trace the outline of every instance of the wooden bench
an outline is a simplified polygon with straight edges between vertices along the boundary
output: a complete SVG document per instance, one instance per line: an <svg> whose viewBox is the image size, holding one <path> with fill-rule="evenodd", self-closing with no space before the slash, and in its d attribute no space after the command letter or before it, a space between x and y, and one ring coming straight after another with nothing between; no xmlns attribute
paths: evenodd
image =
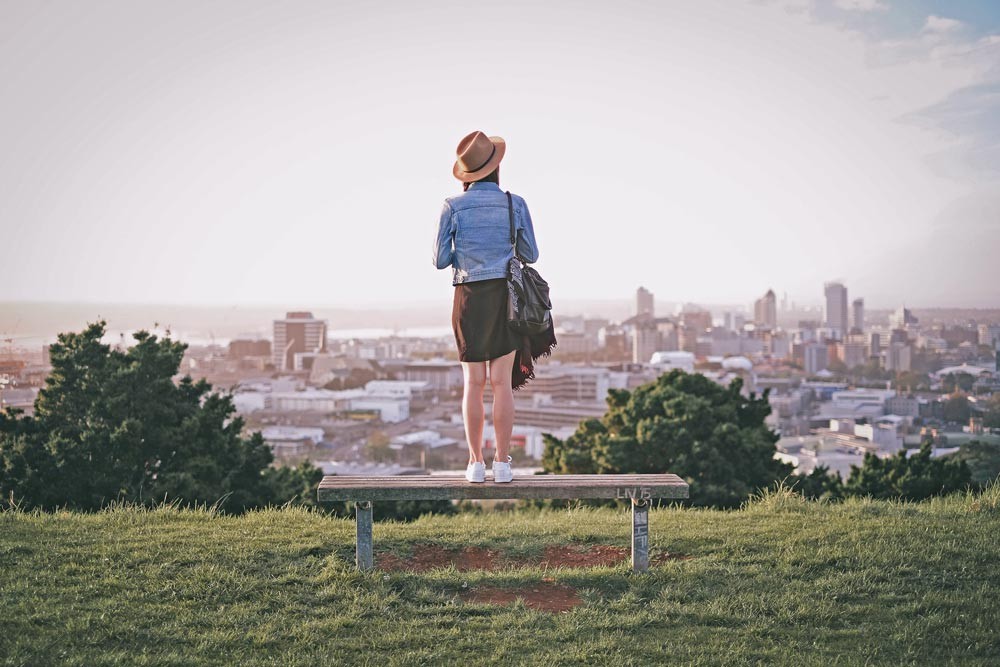
<svg viewBox="0 0 1000 667"><path fill-rule="evenodd" d="M356 503L357 538L356 547L356 563L359 570L373 569L372 506L373 501L466 499L628 499L632 501L632 569L644 572L648 567L648 507L653 498L688 499L689 487L681 478L672 474L627 474L622 475L539 475L520 477L509 483L469 483L463 477L422 475L406 476L325 476L318 487L318 502L352 501Z"/></svg>

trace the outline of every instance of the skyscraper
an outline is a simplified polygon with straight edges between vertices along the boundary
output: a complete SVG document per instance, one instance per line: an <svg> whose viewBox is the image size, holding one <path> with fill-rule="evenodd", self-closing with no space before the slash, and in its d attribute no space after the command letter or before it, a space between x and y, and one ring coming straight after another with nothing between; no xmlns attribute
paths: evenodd
<svg viewBox="0 0 1000 667"><path fill-rule="evenodd" d="M864 329L864 298L857 298L852 302L853 314L853 327L852 331L859 333L863 333Z"/></svg>
<svg viewBox="0 0 1000 667"><path fill-rule="evenodd" d="M326 350L327 325L325 320L314 319L312 312L288 312L285 319L274 320L274 340L272 348L272 356L275 368L280 371L292 370L294 366L294 354L302 352L322 352Z"/></svg>
<svg viewBox="0 0 1000 667"><path fill-rule="evenodd" d="M838 340L842 340L848 332L848 301L847 288L841 283L837 282L825 283L826 314L825 327L831 330L831 335Z"/></svg>
<svg viewBox="0 0 1000 667"><path fill-rule="evenodd" d="M654 295L650 292L641 286L637 289L636 296L636 314L641 315L646 314L651 317L654 317Z"/></svg>
<svg viewBox="0 0 1000 667"><path fill-rule="evenodd" d="M776 297L774 291L769 289L765 295L755 301L754 308L754 322L759 327L774 330L777 326L777 308Z"/></svg>

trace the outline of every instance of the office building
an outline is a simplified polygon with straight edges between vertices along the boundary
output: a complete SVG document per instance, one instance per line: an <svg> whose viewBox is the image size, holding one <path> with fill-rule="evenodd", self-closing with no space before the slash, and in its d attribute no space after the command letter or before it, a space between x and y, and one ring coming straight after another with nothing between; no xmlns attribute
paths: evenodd
<svg viewBox="0 0 1000 667"><path fill-rule="evenodd" d="M827 368L829 359L829 355L828 346L823 343L808 343L803 346L804 367L807 374L813 375Z"/></svg>
<svg viewBox="0 0 1000 667"><path fill-rule="evenodd" d="M837 345L837 355L840 361L849 369L864 365L867 359L866 354L866 346L863 342L850 340Z"/></svg>
<svg viewBox="0 0 1000 667"><path fill-rule="evenodd" d="M654 296L651 292L640 286L637 290L636 295L636 315L647 315L650 317L654 317Z"/></svg>
<svg viewBox="0 0 1000 667"><path fill-rule="evenodd" d="M327 324L325 320L316 319L311 312L288 312L285 319L274 320L274 340L272 348L273 359L275 368L280 371L293 371L296 353L313 353L326 351Z"/></svg>
<svg viewBox="0 0 1000 667"><path fill-rule="evenodd" d="M910 344L898 342L893 342L886 348L885 355L885 368L887 371L900 372L906 372L911 370L911 362L912 354Z"/></svg>
<svg viewBox="0 0 1000 667"><path fill-rule="evenodd" d="M651 319L648 320L636 322L632 329L632 347L633 355L632 359L633 363L638 363L645 364L649 363L652 356L660 347L660 334L654 321Z"/></svg>
<svg viewBox="0 0 1000 667"><path fill-rule="evenodd" d="M758 327L768 329L775 329L777 326L777 305L775 293L769 289L765 295L755 301L754 308L754 322Z"/></svg>
<svg viewBox="0 0 1000 667"><path fill-rule="evenodd" d="M863 333L864 329L864 298L857 298L852 302L853 318L853 325L852 332L859 333Z"/></svg>
<svg viewBox="0 0 1000 667"><path fill-rule="evenodd" d="M838 282L831 282L824 285L825 299L825 326L830 332L831 337L837 340L842 340L848 331L848 298L846 286Z"/></svg>
<svg viewBox="0 0 1000 667"><path fill-rule="evenodd" d="M987 346L991 348L997 348L1000 340L1000 324L982 324L978 326L978 341L979 345Z"/></svg>

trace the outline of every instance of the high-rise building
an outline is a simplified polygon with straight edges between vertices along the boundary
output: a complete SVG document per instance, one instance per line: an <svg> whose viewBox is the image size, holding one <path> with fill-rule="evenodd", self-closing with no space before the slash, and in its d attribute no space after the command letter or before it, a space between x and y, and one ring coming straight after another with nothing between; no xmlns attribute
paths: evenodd
<svg viewBox="0 0 1000 667"><path fill-rule="evenodd" d="M777 306L776 297L774 291L769 289L765 295L755 301L754 308L754 322L759 327L767 329L773 329L777 328Z"/></svg>
<svg viewBox="0 0 1000 667"><path fill-rule="evenodd" d="M641 315L645 314L651 317L655 317L654 310L654 295L650 292L641 286L637 289L636 296L636 314Z"/></svg>
<svg viewBox="0 0 1000 667"><path fill-rule="evenodd" d="M839 360L849 369L864 365L866 360L866 344L862 341L849 340L849 341L837 344L837 355Z"/></svg>
<svg viewBox="0 0 1000 667"><path fill-rule="evenodd" d="M805 370L808 375L814 375L820 371L827 368L829 359L829 354L828 345L821 343L806 343L803 348L804 366Z"/></svg>
<svg viewBox="0 0 1000 667"><path fill-rule="evenodd" d="M654 321L651 319L637 322L632 330L632 341L633 363L648 364L653 354L659 350L660 344L660 334Z"/></svg>
<svg viewBox="0 0 1000 667"><path fill-rule="evenodd" d="M826 305L825 325L831 332L832 337L841 340L848 332L848 301L847 288L840 282L831 282L824 285Z"/></svg>
<svg viewBox="0 0 1000 667"><path fill-rule="evenodd" d="M871 357L879 358L881 355L881 337L879 333L871 333L869 340L868 356Z"/></svg>
<svg viewBox="0 0 1000 667"><path fill-rule="evenodd" d="M853 325L852 332L863 333L864 329L864 298L857 298L852 302L853 318Z"/></svg>
<svg viewBox="0 0 1000 667"><path fill-rule="evenodd" d="M712 328L713 324L711 312L695 304L685 304L679 313L678 318L685 327L690 327L701 333Z"/></svg>
<svg viewBox="0 0 1000 667"><path fill-rule="evenodd" d="M887 371L904 372L911 370L911 364L912 352L909 344L900 342L891 342L885 351L885 368Z"/></svg>
<svg viewBox="0 0 1000 667"><path fill-rule="evenodd" d="M724 328L730 331L738 332L742 330L745 320L744 314L728 311L724 315Z"/></svg>
<svg viewBox="0 0 1000 667"><path fill-rule="evenodd" d="M919 322L918 318L912 315L912 312L904 306L900 306L893 314L890 319L890 325L895 329L908 329L918 324Z"/></svg>
<svg viewBox="0 0 1000 667"><path fill-rule="evenodd" d="M980 324L978 327L978 341L979 345L988 346L992 348L996 346L996 342L1000 339L1000 324Z"/></svg>
<svg viewBox="0 0 1000 667"><path fill-rule="evenodd" d="M294 369L294 357L296 353L313 352L326 352L327 324L325 320L314 319L312 312L288 312L285 319L274 320L274 340L272 348L272 354L275 368L280 371L288 371Z"/></svg>

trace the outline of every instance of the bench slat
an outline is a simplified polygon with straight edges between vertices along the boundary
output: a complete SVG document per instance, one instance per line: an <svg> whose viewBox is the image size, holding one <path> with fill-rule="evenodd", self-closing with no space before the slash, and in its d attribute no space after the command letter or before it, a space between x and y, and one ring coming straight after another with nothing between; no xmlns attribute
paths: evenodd
<svg viewBox="0 0 1000 667"><path fill-rule="evenodd" d="M469 483L461 476L417 475L393 476L325 476L319 486L317 499L321 502L345 501L475 499L516 499L537 498L570 499L596 498L647 499L655 498L684 499L688 497L688 484L675 474L626 474L622 475L535 475L516 478L513 482L498 484L488 479L483 483Z"/></svg>

